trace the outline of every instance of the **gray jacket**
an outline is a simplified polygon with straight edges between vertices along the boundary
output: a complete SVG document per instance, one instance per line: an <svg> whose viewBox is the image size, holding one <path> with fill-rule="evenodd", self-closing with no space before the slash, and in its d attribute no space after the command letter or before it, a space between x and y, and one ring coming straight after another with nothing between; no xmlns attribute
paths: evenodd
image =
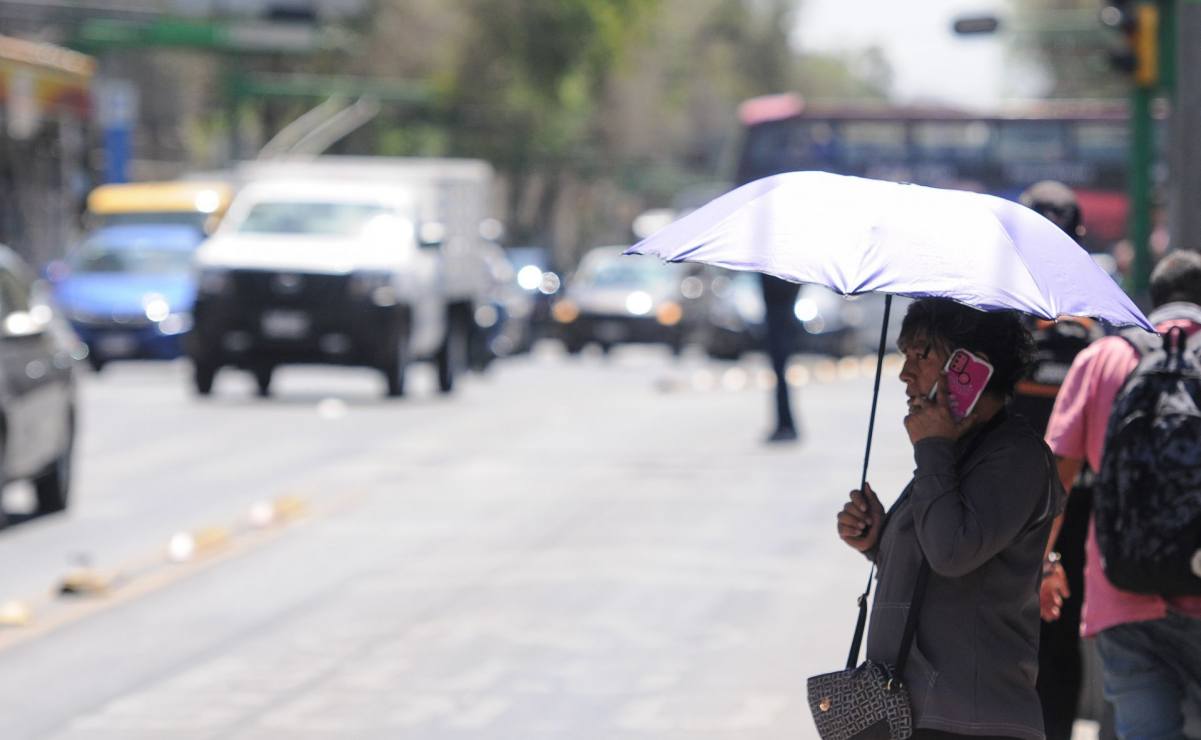
<svg viewBox="0 0 1201 740"><path fill-rule="evenodd" d="M1023 420L1005 415L959 441L930 438L914 446L916 470L912 481L887 516L876 557L879 573L867 643L868 659L894 665L923 552L930 562L931 572L904 678L910 690L917 727L966 734L995 735L1044 740L1041 708L1035 689L1038 662L1039 618L1038 590L1043 556L1053 518L1063 507L1066 499L1046 445Z"/></svg>

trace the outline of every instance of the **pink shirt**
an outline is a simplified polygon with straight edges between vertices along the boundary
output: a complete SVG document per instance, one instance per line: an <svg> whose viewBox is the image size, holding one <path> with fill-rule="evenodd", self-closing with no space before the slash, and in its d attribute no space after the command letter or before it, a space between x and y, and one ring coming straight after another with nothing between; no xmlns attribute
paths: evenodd
<svg viewBox="0 0 1201 740"><path fill-rule="evenodd" d="M1110 413L1115 397L1126 379L1138 364L1138 355L1128 343L1119 337L1106 337L1095 342L1077 355L1058 394L1047 428L1046 441L1056 456L1087 461L1094 471L1100 470L1103 443ZM1201 619L1201 597L1182 597L1170 599L1120 590L1110 583L1103 572L1095 530L1095 521L1090 521L1086 550L1084 601L1082 617L1082 632L1086 637L1120 624L1163 618L1169 609ZM1157 330L1164 332L1174 326L1182 326L1190 335L1201 329L1201 325L1186 321L1166 321L1157 324Z"/></svg>

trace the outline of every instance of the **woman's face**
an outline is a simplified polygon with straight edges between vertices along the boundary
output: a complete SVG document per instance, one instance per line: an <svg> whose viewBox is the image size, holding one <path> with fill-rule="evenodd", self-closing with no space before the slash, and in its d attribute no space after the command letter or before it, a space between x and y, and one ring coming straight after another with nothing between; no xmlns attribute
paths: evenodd
<svg viewBox="0 0 1201 740"><path fill-rule="evenodd" d="M936 341L923 334L918 334L897 344L904 356L904 360L899 377L906 387L906 393L911 409L915 400L926 398L937 383L949 356L948 351L944 348L945 342Z"/></svg>

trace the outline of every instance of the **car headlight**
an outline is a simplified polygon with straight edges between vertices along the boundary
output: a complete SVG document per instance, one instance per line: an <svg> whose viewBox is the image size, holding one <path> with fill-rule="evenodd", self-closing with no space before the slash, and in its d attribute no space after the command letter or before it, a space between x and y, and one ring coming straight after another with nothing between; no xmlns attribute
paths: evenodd
<svg viewBox="0 0 1201 740"><path fill-rule="evenodd" d="M820 310L815 300L803 297L797 300L794 307L794 313L797 319L803 323L811 322L820 316Z"/></svg>
<svg viewBox="0 0 1201 740"><path fill-rule="evenodd" d="M579 316L580 311L577 305L569 299L565 298L555 303L551 310L552 316L557 322L565 324L575 321Z"/></svg>
<svg viewBox="0 0 1201 740"><path fill-rule="evenodd" d="M669 327L677 324L683 319L683 312L681 306L677 303L670 301L663 303L656 312L656 319L659 324Z"/></svg>
<svg viewBox="0 0 1201 740"><path fill-rule="evenodd" d="M197 288L200 293L210 295L218 295L226 291L232 282L228 270L211 268L201 269L197 283Z"/></svg>
<svg viewBox="0 0 1201 740"><path fill-rule="evenodd" d="M543 279L543 271L537 265L526 265L517 272L517 281L522 290L531 291L537 290Z"/></svg>
<svg viewBox="0 0 1201 740"><path fill-rule="evenodd" d="M548 271L542 274L541 280L538 286L538 291L544 295L550 296L558 292L561 287L561 279L556 273Z"/></svg>
<svg viewBox="0 0 1201 740"><path fill-rule="evenodd" d="M625 306L628 313L638 316L643 316L648 314L652 310L654 303L653 298L645 292L641 291L634 291L627 296Z"/></svg>
<svg viewBox="0 0 1201 740"><path fill-rule="evenodd" d="M167 319L171 314L171 309L169 303L164 296L157 294L151 293L143 296L142 303L145 315L148 320L157 323Z"/></svg>

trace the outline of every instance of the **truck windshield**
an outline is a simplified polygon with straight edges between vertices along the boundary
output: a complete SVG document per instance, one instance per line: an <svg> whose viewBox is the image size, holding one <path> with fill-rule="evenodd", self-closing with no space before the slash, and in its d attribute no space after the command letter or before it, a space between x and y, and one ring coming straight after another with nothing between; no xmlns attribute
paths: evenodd
<svg viewBox="0 0 1201 740"><path fill-rule="evenodd" d="M383 204L340 202L261 202L252 206L246 216L236 229L238 233L325 236L357 236L380 218L397 217L396 209Z"/></svg>

